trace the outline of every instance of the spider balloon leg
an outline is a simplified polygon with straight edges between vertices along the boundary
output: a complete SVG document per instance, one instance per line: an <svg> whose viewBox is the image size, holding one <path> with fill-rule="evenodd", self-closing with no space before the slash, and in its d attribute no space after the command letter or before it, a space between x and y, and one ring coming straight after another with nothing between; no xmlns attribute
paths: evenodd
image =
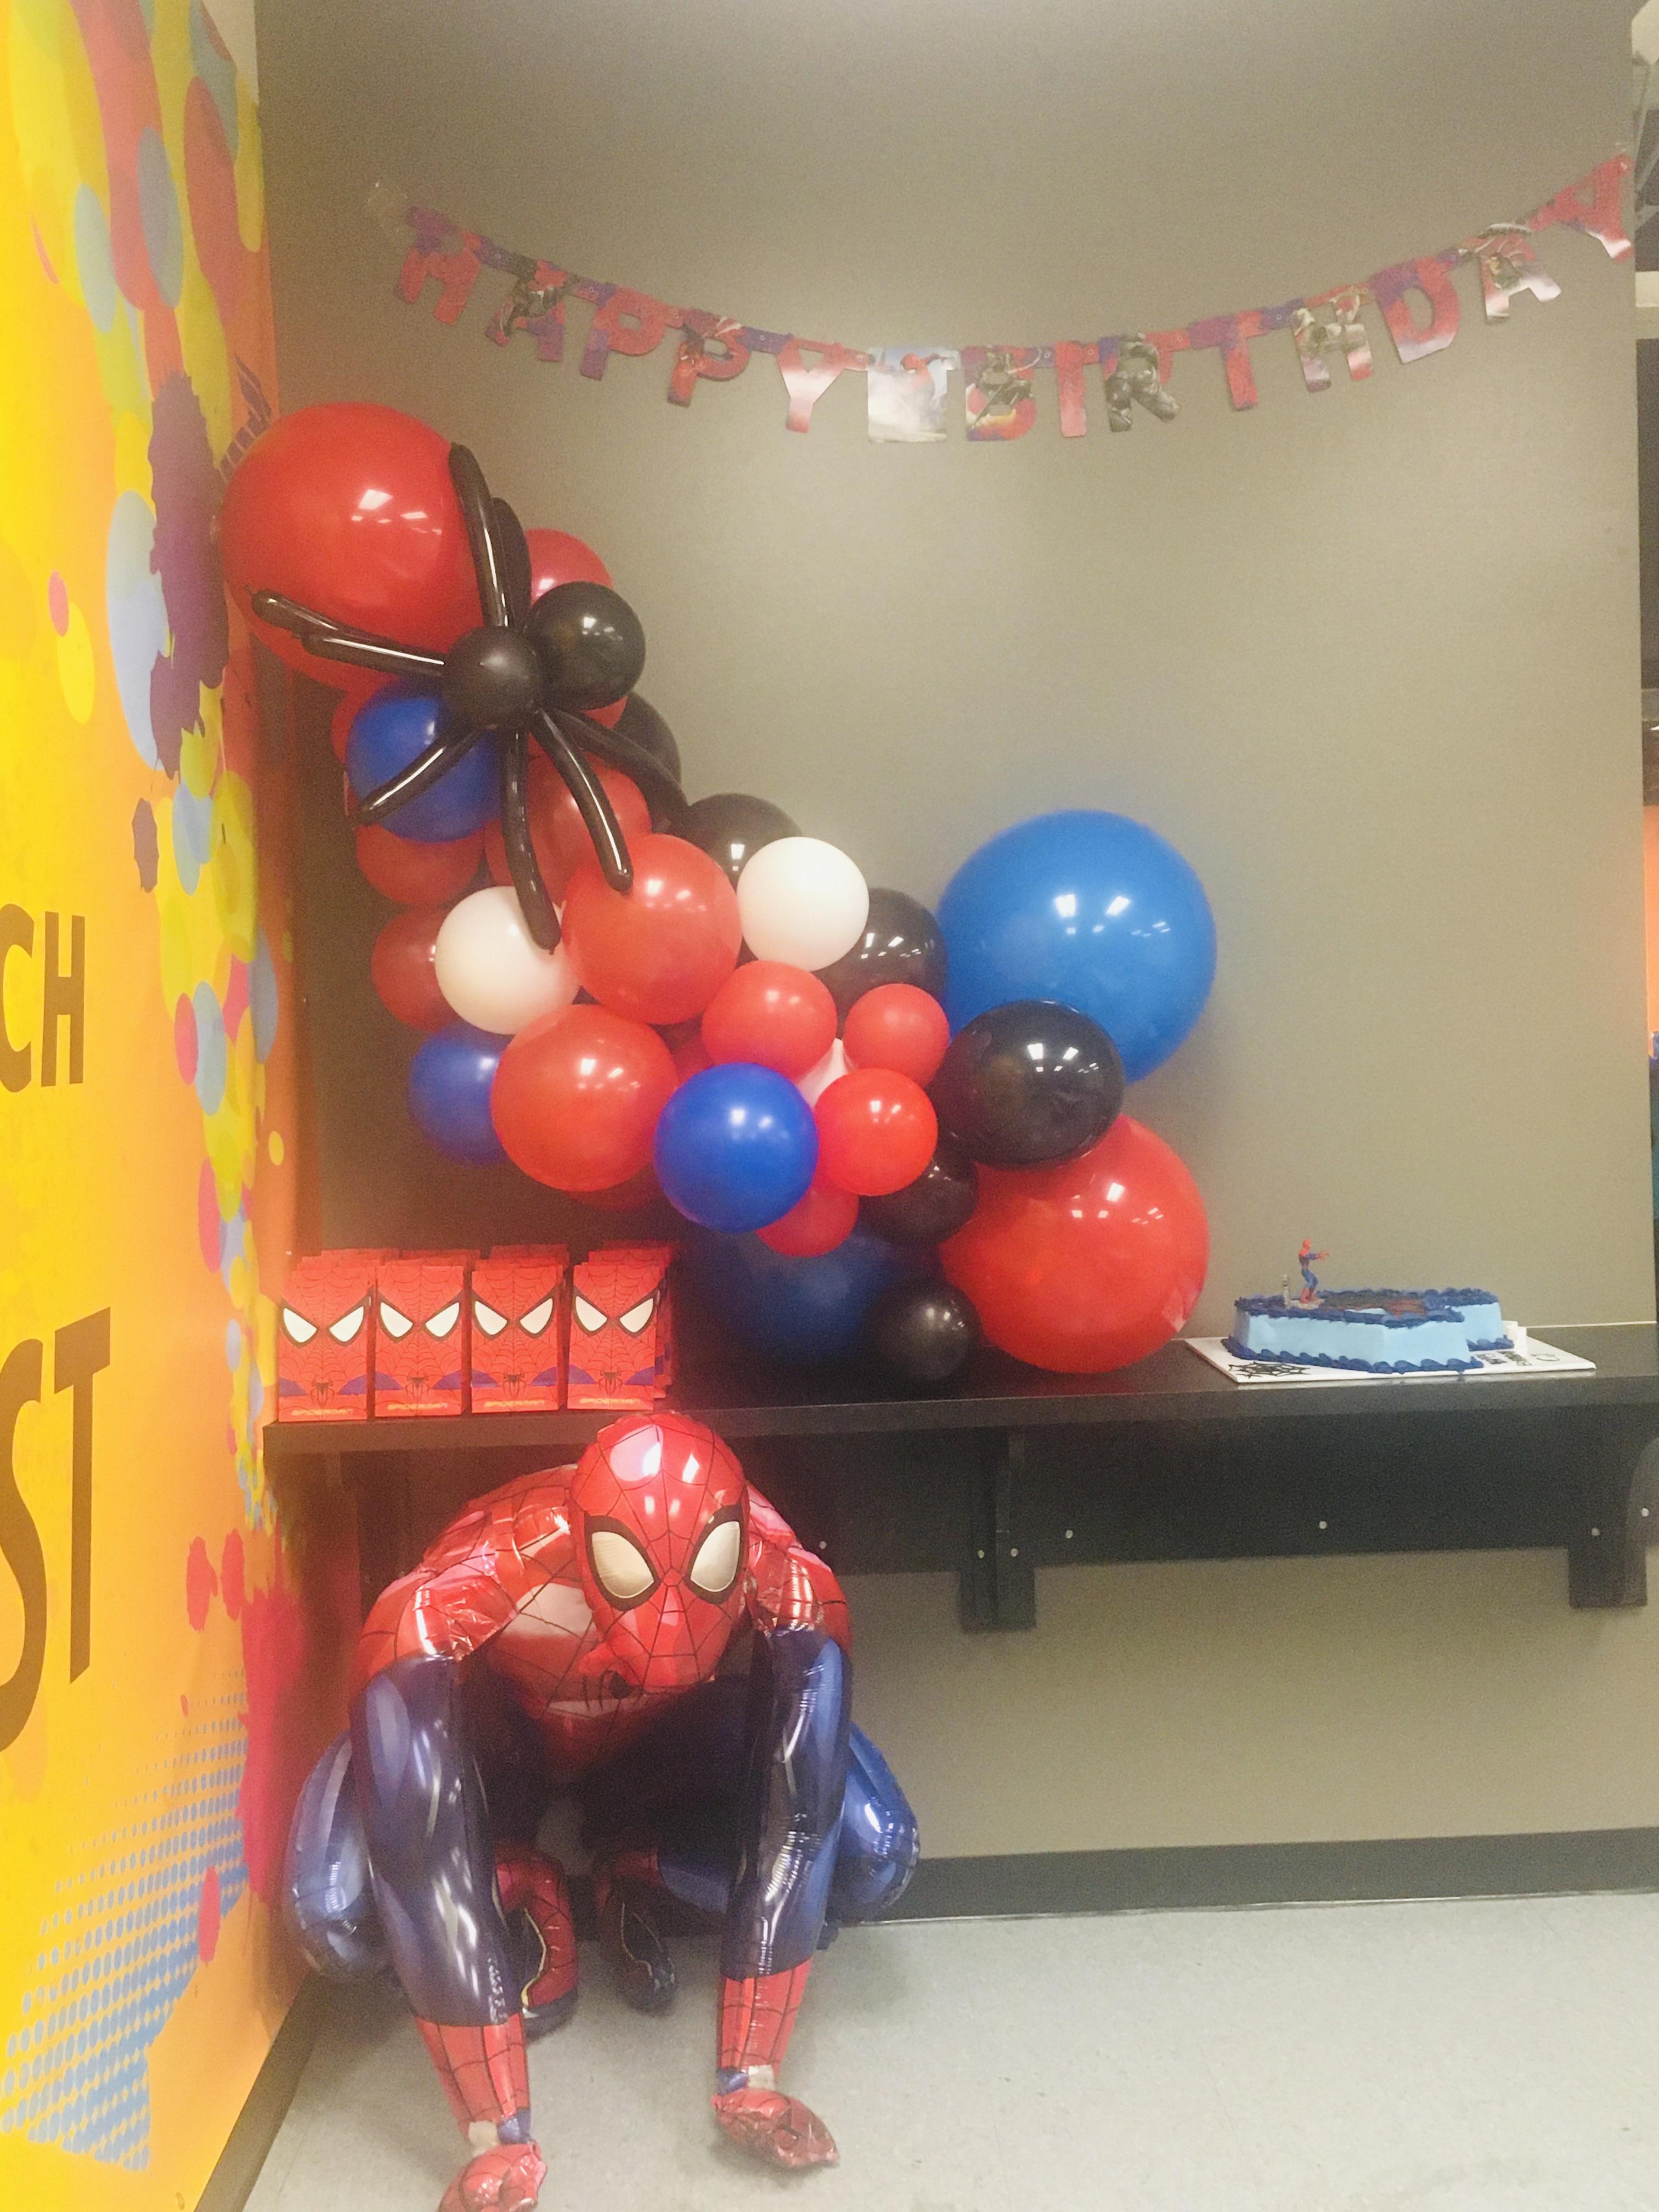
<svg viewBox="0 0 1659 2212"><path fill-rule="evenodd" d="M279 593L264 592L254 594L253 611L258 617L298 636L307 650L318 657L369 668L397 677L430 679L442 675L446 665L442 657L338 624Z"/></svg>
<svg viewBox="0 0 1659 2212"><path fill-rule="evenodd" d="M526 532L514 510L507 501L498 496L492 501L501 549L504 580L510 620L515 627L522 627L527 618L532 602L533 572Z"/></svg>
<svg viewBox="0 0 1659 2212"><path fill-rule="evenodd" d="M498 628L508 626L510 617L506 564L499 533L497 513L481 467L470 449L458 443L450 447L448 465L469 540L484 624Z"/></svg>
<svg viewBox="0 0 1659 2212"><path fill-rule="evenodd" d="M609 730L584 716L556 708L548 713L569 744L623 771L638 784L649 805L654 823L659 820L676 834L683 832L688 805L680 785L654 757L618 731Z"/></svg>
<svg viewBox="0 0 1659 2212"><path fill-rule="evenodd" d="M568 788L591 838L600 869L611 889L624 893L632 890L634 871L625 840L607 794L586 763L549 711L538 708L531 722L531 733Z"/></svg>
<svg viewBox="0 0 1659 2212"><path fill-rule="evenodd" d="M451 732L418 756L410 765L356 803L351 817L358 826L374 826L412 801L441 779L487 733L482 726Z"/></svg>
<svg viewBox="0 0 1659 2212"><path fill-rule="evenodd" d="M526 776L529 738L522 729L513 732L501 744L501 830L510 877L532 940L544 951L552 951L562 941L559 920L536 856L527 810Z"/></svg>

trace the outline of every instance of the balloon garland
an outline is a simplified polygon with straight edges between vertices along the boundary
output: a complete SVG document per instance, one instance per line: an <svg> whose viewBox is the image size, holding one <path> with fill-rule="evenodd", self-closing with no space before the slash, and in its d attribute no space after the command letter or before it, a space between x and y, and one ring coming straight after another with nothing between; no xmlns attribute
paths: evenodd
<svg viewBox="0 0 1659 2212"><path fill-rule="evenodd" d="M868 885L854 860L760 797L726 793L686 803L673 734L634 689L646 657L642 629L595 552L565 532L523 529L465 450L389 408L320 405L280 420L252 447L231 478L220 527L228 583L255 631L293 667L347 688L332 728L364 876L397 907L372 952L373 983L393 1017L423 1034L407 1079L410 1113L438 1151L469 1164L510 1160L531 1178L605 1206L659 1189L691 1225L690 1279L742 1341L775 1358L804 1363L867 1346L893 1373L921 1388L945 1382L982 1340L1039 1368L1095 1372L1145 1356L1183 1325L1204 1282L1208 1232L1197 1188L1172 1150L1121 1110L1125 1087L1166 1060L1196 1022L1214 974L1214 926L1197 875L1165 840L1123 816L1084 810L1036 817L994 836L956 872L934 916L902 891Z"/></svg>

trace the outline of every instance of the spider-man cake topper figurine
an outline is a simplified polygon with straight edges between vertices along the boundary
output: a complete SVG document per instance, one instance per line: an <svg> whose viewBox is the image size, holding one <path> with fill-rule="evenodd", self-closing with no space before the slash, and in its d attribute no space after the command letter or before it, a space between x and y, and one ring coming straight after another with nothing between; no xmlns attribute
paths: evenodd
<svg viewBox="0 0 1659 2212"><path fill-rule="evenodd" d="M625 732L588 720L588 711L631 694L646 658L643 631L631 607L613 590L589 580L560 584L532 602L532 562L522 526L509 504L491 496L481 467L467 447L449 448L449 471L465 527L483 620L441 653L373 635L271 590L254 589L251 609L260 620L289 633L318 658L390 675L437 695L441 707L437 738L396 773L358 799L354 812L359 827L381 823L433 787L490 732L498 734L502 836L512 880L531 935L546 950L559 944L559 921L534 848L526 801L529 747L534 744L569 788L608 884L621 892L632 888L632 861L610 799L584 755L592 754L626 771L641 787L657 817L673 828L683 824L687 802L662 760Z"/></svg>
<svg viewBox="0 0 1659 2212"><path fill-rule="evenodd" d="M624 1997L647 2013L672 2002L675 1972L651 1916L659 1894L708 1913L723 1927L714 2109L727 2136L756 2156L787 2168L831 2162L837 2154L827 2128L777 2081L815 1951L841 1923L872 1919L897 1902L918 1854L915 1819L878 1751L851 1724L848 1611L836 1580L751 1486L726 1445L689 1417L661 1412L613 1423L575 1465L518 1478L470 1507L374 1607L358 1644L350 1730L326 1753L307 1783L293 1824L285 1889L289 1919L314 1966L345 1977L394 1966L473 2154L444 2197L441 2212L533 2206L546 2167L532 2129L525 2041L567 2019L576 1998L576 1954L564 1873L534 1844L538 1820L555 1792L574 1795L591 1845L602 1948ZM748 1679L719 1667L740 1634L751 1639Z"/></svg>

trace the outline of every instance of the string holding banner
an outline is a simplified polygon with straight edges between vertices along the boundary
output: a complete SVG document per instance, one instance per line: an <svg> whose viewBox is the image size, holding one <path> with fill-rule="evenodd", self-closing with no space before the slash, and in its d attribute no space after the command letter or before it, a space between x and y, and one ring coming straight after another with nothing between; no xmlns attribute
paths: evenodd
<svg viewBox="0 0 1659 2212"><path fill-rule="evenodd" d="M1091 368L1098 374L1097 414L1113 434L1130 431L1142 416L1168 424L1181 413L1170 374L1178 355L1216 353L1233 410L1248 411L1260 404L1251 347L1277 334L1289 335L1309 394L1329 392L1339 365L1352 384L1369 380L1376 366L1368 310L1379 316L1401 364L1409 366L1449 347L1458 336L1463 307L1453 272L1474 266L1486 321L1505 321L1520 294L1543 304L1559 297L1561 284L1538 258L1535 240L1554 228L1577 230L1620 260L1634 252L1625 211L1631 155L1615 153L1517 222L1496 223L1455 246L1395 263L1365 277L1279 304L1204 317L1178 329L1029 345L891 345L866 349L749 325L732 316L667 303L634 288L575 276L562 262L507 250L429 207L407 205L399 227L412 233L393 289L410 307L429 299L435 320L450 326L460 321L485 270L506 276L508 289L493 305L483 334L500 348L526 337L541 363L563 361L565 302L574 299L592 309L578 367L584 378L602 380L612 354L640 359L675 340L665 398L689 409L701 384L733 381L759 354L775 359L786 392L785 428L809 433L819 400L845 374L866 376L867 435L877 443L934 443L947 436L951 392L960 392L965 434L971 442L1007 443L1026 436L1039 418L1039 382L1049 378L1062 436L1085 436L1091 423ZM375 187L376 216L387 213L387 189Z"/></svg>

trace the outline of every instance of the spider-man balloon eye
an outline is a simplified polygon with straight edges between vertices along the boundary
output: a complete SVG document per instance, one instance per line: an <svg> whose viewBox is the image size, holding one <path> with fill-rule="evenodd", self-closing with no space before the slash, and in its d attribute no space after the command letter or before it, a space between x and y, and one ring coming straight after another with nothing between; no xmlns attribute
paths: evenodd
<svg viewBox="0 0 1659 2212"><path fill-rule="evenodd" d="M489 1338L497 1337L508 1325L507 1317L501 1314L481 1299L474 1297L474 1321Z"/></svg>
<svg viewBox="0 0 1659 2212"><path fill-rule="evenodd" d="M460 1307L459 1300L451 1302L427 1320L425 1326L428 1333L434 1338L442 1338L453 1328L459 1316Z"/></svg>
<svg viewBox="0 0 1659 2212"><path fill-rule="evenodd" d="M655 1305L654 1291L620 1316L620 1326L630 1334L636 1335L641 1333L651 1319Z"/></svg>
<svg viewBox="0 0 1659 2212"><path fill-rule="evenodd" d="M734 1511L712 1523L700 1543L687 1578L700 1595L713 1601L723 1600L731 1591L742 1561L742 1523Z"/></svg>
<svg viewBox="0 0 1659 2212"><path fill-rule="evenodd" d="M379 1317L381 1324L394 1340L398 1340L407 1335L414 1325L412 1320L382 1297L379 1304ZM337 1325L335 1332L337 1335L340 1325Z"/></svg>
<svg viewBox="0 0 1659 2212"><path fill-rule="evenodd" d="M578 1292L574 1302L575 1317L584 1330L589 1334L596 1333L606 1325L608 1316Z"/></svg>
<svg viewBox="0 0 1659 2212"><path fill-rule="evenodd" d="M285 1333L293 1343L301 1346L309 1343L317 1334L317 1325L284 1304L281 1310L282 1322Z"/></svg>
<svg viewBox="0 0 1659 2212"><path fill-rule="evenodd" d="M555 1306L555 1298L550 1295L521 1316L520 1326L528 1335L538 1336L544 1331L552 1316Z"/></svg>
<svg viewBox="0 0 1659 2212"><path fill-rule="evenodd" d="M590 1521L587 1534L589 1553L595 1577L608 1597L618 1606L631 1606L647 1595L656 1586L657 1577L647 1558L629 1537L616 1527Z"/></svg>
<svg viewBox="0 0 1659 2212"><path fill-rule="evenodd" d="M367 1310L366 1304L362 1303L329 1325L329 1334L337 1342L343 1345L350 1342L362 1325Z"/></svg>

